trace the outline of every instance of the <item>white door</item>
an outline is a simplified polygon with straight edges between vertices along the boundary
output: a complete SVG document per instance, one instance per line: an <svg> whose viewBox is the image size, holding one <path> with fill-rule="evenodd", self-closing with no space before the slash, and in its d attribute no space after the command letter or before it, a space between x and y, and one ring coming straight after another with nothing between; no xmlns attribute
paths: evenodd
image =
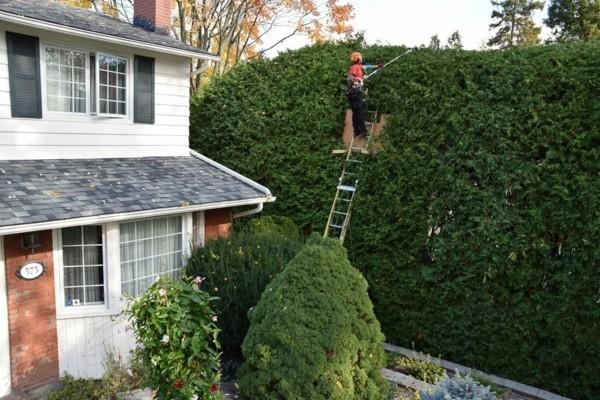
<svg viewBox="0 0 600 400"><path fill-rule="evenodd" d="M6 283L6 274L5 269L3 244L4 238L0 235L0 397L6 395L10 392L11 383L10 368L9 332L8 323L7 292Z"/></svg>

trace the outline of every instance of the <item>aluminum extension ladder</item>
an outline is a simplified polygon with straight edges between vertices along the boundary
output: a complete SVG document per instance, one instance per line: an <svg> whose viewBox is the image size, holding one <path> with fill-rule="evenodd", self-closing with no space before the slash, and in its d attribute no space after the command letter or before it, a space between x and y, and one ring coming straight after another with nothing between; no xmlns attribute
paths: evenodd
<svg viewBox="0 0 600 400"><path fill-rule="evenodd" d="M336 192L327 223L324 234L325 238L333 238L338 240L343 243L347 234L351 218L352 206L357 190L364 156L370 154L370 148L373 138L375 125L378 120L378 111L368 111L369 120L366 124L368 128L368 135L366 139L365 147L354 147L354 135L351 141L349 148L341 150L333 150L333 154L346 154L343 170L336 188Z"/></svg>

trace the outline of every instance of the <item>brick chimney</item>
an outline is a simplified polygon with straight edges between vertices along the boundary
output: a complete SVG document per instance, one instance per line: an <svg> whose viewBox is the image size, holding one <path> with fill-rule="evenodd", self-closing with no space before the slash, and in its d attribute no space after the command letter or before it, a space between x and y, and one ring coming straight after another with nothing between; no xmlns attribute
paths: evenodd
<svg viewBox="0 0 600 400"><path fill-rule="evenodd" d="M172 0L134 0L134 24L146 30L165 34L169 34L171 26L172 4Z"/></svg>

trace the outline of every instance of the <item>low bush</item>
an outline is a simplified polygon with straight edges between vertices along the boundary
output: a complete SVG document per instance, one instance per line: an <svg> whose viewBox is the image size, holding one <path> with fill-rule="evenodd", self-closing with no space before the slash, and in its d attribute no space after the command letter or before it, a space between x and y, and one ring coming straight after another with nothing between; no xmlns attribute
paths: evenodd
<svg viewBox="0 0 600 400"><path fill-rule="evenodd" d="M440 364L436 363L433 359L429 358L426 360L415 359L400 355L392 359L391 367L417 379L431 384L435 384L444 378L445 374L445 369Z"/></svg>
<svg viewBox="0 0 600 400"><path fill-rule="evenodd" d="M289 240L296 241L301 241L301 233L299 228L292 219L284 216L279 216L273 215L271 216L266 216L249 220L246 229L255 233L261 233L279 235Z"/></svg>
<svg viewBox="0 0 600 400"><path fill-rule="evenodd" d="M118 394L128 392L142 387L141 375L141 371L134 362L129 366L125 363L121 357L111 351L108 351L104 363L104 376L100 379L83 379L77 378L67 375L61 380L62 387L58 390L49 393L48 400L112 400L116 398Z"/></svg>
<svg viewBox="0 0 600 400"><path fill-rule="evenodd" d="M127 311L135 334L138 346L135 350L135 355L147 369L147 385L155 391L157 400L166 400L213 399L218 395L220 358L218 338L218 329L214 323L216 316L211 307L212 298L199 288L203 280L199 278L184 278L180 280L162 278L154 284L140 297L134 300Z"/></svg>
<svg viewBox="0 0 600 400"><path fill-rule="evenodd" d="M202 287L212 295L220 297L213 305L219 317L217 325L221 330L220 339L225 355L238 356L241 352L240 347L248 329L249 323L247 315L249 309L257 304L261 294L269 282L282 271L287 263L292 259L302 246L299 242L289 240L280 235L261 233L248 231L235 234L228 238L222 238L209 242L202 248L195 250L187 265L187 274L191 276L202 276L205 280Z"/></svg>
<svg viewBox="0 0 600 400"><path fill-rule="evenodd" d="M251 325L242 347L245 360L238 374L241 393L253 399L309 399L313 400L350 399L383 399L385 390L380 371L383 366L384 357L382 345L383 337L370 300L367 293L367 284L360 272L352 267L347 259L346 252L336 241L315 239L311 240L265 290L258 304L250 313Z"/></svg>
<svg viewBox="0 0 600 400"><path fill-rule="evenodd" d="M436 385L434 389L430 392L421 392L421 400L496 400L496 396L491 392L489 387L484 386L480 384L468 375L462 376L458 373L451 378L447 378Z"/></svg>

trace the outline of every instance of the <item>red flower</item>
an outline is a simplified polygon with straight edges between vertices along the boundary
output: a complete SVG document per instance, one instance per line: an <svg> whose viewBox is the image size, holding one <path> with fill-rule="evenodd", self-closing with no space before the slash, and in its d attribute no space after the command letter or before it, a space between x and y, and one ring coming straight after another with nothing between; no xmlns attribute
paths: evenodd
<svg viewBox="0 0 600 400"><path fill-rule="evenodd" d="M173 386L177 389L181 389L183 387L184 383L182 380L179 380L175 382Z"/></svg>
<svg viewBox="0 0 600 400"><path fill-rule="evenodd" d="M209 390L210 390L211 393L216 393L218 391L218 387L217 384L212 384Z"/></svg>

